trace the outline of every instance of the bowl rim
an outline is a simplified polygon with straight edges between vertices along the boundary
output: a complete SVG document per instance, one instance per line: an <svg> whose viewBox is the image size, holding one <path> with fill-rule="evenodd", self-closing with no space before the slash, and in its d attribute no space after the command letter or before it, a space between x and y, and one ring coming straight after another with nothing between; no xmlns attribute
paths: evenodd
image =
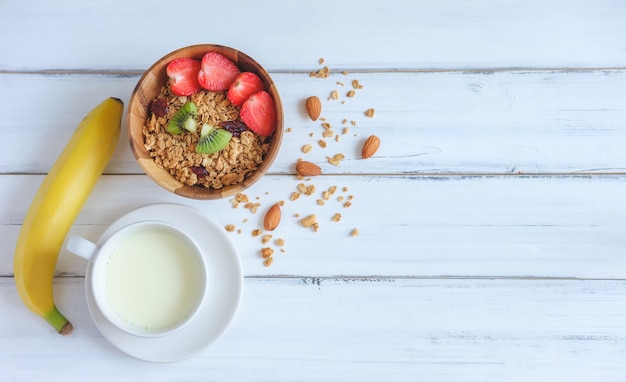
<svg viewBox="0 0 626 382"><path fill-rule="evenodd" d="M156 183L167 190L178 195L189 198L206 200L213 199L220 199L235 195L250 187L262 177L272 165L278 153L282 141L284 126L284 118L282 102L275 83L266 69L250 56L239 50L224 45L214 44L197 44L180 48L170 52L155 61L142 75L135 86L131 94L127 111L127 134L132 153L138 163L145 173ZM201 59L203 55L211 51L215 51L223 54L234 62L243 71L252 71L259 76L265 85L265 89L273 97L277 114L277 124L274 132L269 139L270 147L262 162L256 170L246 176L242 182L219 189L214 189L201 186L187 186L176 179L166 170L158 166L145 148L145 140L142 132L144 123L149 114L148 109L149 105L160 91L160 87L149 92L145 84L150 83L160 83L162 87L167 81L165 68L169 62L177 58L186 57ZM140 126L136 126L140 120Z"/></svg>

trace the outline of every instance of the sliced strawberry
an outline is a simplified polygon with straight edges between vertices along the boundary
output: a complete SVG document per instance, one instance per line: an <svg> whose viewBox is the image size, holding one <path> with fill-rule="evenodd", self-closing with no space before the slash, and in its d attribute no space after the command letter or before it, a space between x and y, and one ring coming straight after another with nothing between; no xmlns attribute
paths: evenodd
<svg viewBox="0 0 626 382"><path fill-rule="evenodd" d="M201 61L190 58L180 58L172 61L166 66L166 73L169 78L172 91L175 95L182 96L186 96L194 94L201 89L198 79L198 75L201 65Z"/></svg>
<svg viewBox="0 0 626 382"><path fill-rule="evenodd" d="M197 73L199 84L204 88L210 91L223 91L228 89L240 72L237 66L232 61L222 54L215 52L209 52L204 55L201 62L201 69L199 73Z"/></svg>
<svg viewBox="0 0 626 382"><path fill-rule="evenodd" d="M228 99L236 106L241 106L248 97L264 88L264 85L261 79L255 74L251 72L241 72L236 78L229 88L227 95Z"/></svg>
<svg viewBox="0 0 626 382"><path fill-rule="evenodd" d="M240 115L243 122L253 131L262 136L268 136L272 134L276 127L277 119L275 104L271 95L265 91L262 90L250 96L243 104L240 111Z"/></svg>

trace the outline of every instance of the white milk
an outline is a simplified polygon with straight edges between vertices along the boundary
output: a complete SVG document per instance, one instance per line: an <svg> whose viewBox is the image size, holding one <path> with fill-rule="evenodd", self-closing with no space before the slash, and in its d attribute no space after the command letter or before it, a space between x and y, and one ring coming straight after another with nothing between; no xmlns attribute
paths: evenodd
<svg viewBox="0 0 626 382"><path fill-rule="evenodd" d="M107 265L106 276L106 293L113 310L124 320L134 326L144 329L158 331L175 325L190 315L197 304L203 289L203 278L202 265L196 254L196 249L184 238L164 228L151 228L136 232L121 241L114 250Z"/></svg>

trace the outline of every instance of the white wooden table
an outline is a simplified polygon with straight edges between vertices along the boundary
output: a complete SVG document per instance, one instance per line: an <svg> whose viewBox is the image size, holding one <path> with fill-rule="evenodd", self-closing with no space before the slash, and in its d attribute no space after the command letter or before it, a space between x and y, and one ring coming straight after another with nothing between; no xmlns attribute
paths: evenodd
<svg viewBox="0 0 626 382"><path fill-rule="evenodd" d="M619 0L443 1L316 1L158 2L107 1L94 5L75 0L49 2L6 0L0 3L0 127L0 381L257 381L535 381L625 381L626 372L626 2ZM85 262L62 251L54 286L58 305L76 326L73 335L64 338L23 306L14 287L12 255L23 218L37 188L83 115L109 95L127 102L140 75L152 62L174 49L200 43L228 44L249 54L271 71L284 103L287 132L279 155L269 173L246 193L263 207L285 199L284 221L274 236L285 239L284 253L277 252L273 266L264 267L259 253L261 242L249 233L260 225L262 214L231 206L230 201L194 201L171 195L144 176L129 150L125 128L112 161L71 230L94 240L119 216L149 203L171 202L193 206L224 226L234 224L242 233L232 232L245 274L243 301L232 327L218 342L191 360L162 364L140 361L117 350L103 338L89 316L84 295ZM311 181L319 191L335 185L355 198L347 209L334 199L319 207L314 196L288 201L299 182L294 176L294 162L301 156L321 165L325 174ZM317 94L324 102L323 116L341 132L343 118L357 123L323 150L316 144L323 129L305 116L303 100ZM371 133L383 141L375 158L360 160L360 144ZM322 223L317 233L300 226L294 214L316 213ZM326 64L333 72L327 79L308 77ZM364 86L352 99L345 96L355 78ZM340 166L329 165L324 156L346 154ZM339 90L340 100L326 100L332 90ZM308 142L315 148L307 155L299 150ZM368 107L376 109L373 119L362 115ZM343 214L339 223L329 221L335 212ZM350 237L351 229L358 228L360 236Z"/></svg>

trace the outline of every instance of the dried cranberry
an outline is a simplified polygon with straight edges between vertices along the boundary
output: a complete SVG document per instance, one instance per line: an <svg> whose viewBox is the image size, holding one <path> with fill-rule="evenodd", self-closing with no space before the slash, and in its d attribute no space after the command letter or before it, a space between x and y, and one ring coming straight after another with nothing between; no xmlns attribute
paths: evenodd
<svg viewBox="0 0 626 382"><path fill-rule="evenodd" d="M233 134L234 137L238 137L242 134L241 133L248 129L246 125L242 122L238 121L225 121L220 123L220 126Z"/></svg>
<svg viewBox="0 0 626 382"><path fill-rule="evenodd" d="M168 104L166 100L164 99L156 99L151 103L150 108L153 114L154 114L158 117L163 117L167 115L168 111Z"/></svg>
<svg viewBox="0 0 626 382"><path fill-rule="evenodd" d="M198 178L202 178L208 175L208 172L205 167L201 166L191 166L190 169Z"/></svg>

